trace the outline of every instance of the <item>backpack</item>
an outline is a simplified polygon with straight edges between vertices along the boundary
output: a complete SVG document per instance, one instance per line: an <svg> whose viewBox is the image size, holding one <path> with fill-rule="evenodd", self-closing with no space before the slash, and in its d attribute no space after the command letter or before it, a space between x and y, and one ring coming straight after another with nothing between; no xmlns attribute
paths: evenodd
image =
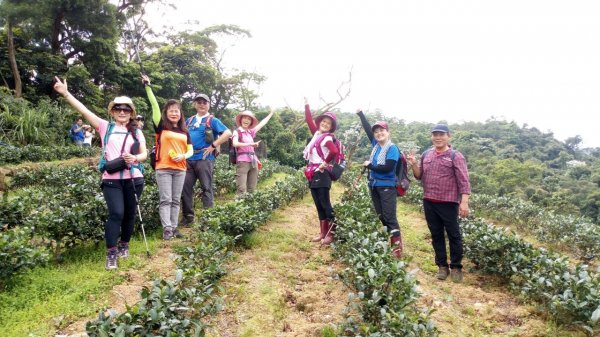
<svg viewBox="0 0 600 337"><path fill-rule="evenodd" d="M400 150L400 156L399 161L396 166L395 174L396 180L396 186L397 196L405 196L410 186L410 180L408 176L408 166L406 158Z"/></svg>
<svg viewBox="0 0 600 337"><path fill-rule="evenodd" d="M154 169L155 169L157 161L161 158L159 158L160 148L160 138L161 134L155 134L155 143L150 152L150 164L153 170Z"/></svg>
<svg viewBox="0 0 600 337"><path fill-rule="evenodd" d="M331 180L335 181L339 180L346 166L346 163L344 151L344 147L339 140L333 134L325 133L319 136L313 145L314 148L316 148L317 153L322 160L325 160L325 157L321 148L321 143L326 136L331 136L334 144L338 150L338 154L334 160L332 169L330 171Z"/></svg>
<svg viewBox="0 0 600 337"><path fill-rule="evenodd" d="M233 165L237 164L237 150L238 149L233 146L233 136L228 139L229 150L229 165ZM238 133L238 138L241 142L242 135L239 129L235 131Z"/></svg>
<svg viewBox="0 0 600 337"><path fill-rule="evenodd" d="M212 127L211 128L211 123L214 116L213 114L208 114L210 115L206 118L205 125L205 132L204 139L205 143L209 144L213 143L215 139ZM215 159L220 153L220 145L218 145L215 149L214 153ZM188 127L189 128L194 116L188 118L186 123Z"/></svg>

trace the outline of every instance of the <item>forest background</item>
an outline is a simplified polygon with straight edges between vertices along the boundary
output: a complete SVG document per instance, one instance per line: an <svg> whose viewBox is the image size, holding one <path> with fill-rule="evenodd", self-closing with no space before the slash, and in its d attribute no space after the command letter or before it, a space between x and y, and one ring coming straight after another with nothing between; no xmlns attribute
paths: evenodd
<svg viewBox="0 0 600 337"><path fill-rule="evenodd" d="M225 68L223 61L226 55L219 41L251 38L251 32L235 25L219 25L201 29L153 31L148 23L145 9L150 4L172 5L167 1L159 0L104 1L64 0L25 1L1 0L0 5L0 52L7 61L0 63L0 141L15 147L69 145L67 131L77 113L71 109L52 90L53 76L58 75L67 79L71 92L92 110L107 119L106 106L113 97L124 94L132 97L140 113L150 118L150 108L139 78L141 63L152 80L153 88L160 105L170 98L181 99L187 116L194 114L189 100L200 92L210 93L213 112L230 127L234 127L233 118L239 110L252 109L261 119L271 108L258 102L260 86L267 79L263 74ZM451 125L453 147L465 154L468 159L474 193L512 197L530 201L561 214L582 215L597 224L600 220L600 148L581 148L582 138L576 135L563 141L556 140L553 133L513 122L491 118L484 122L466 122ZM304 163L300 154L310 134L304 125L301 106L274 107L278 112L259 136L268 149L268 157L284 164L300 168ZM347 144L355 160L364 160L370 152L366 137L357 138L359 127L353 111L340 111L336 105L351 94L351 77L340 81L340 87L313 104L316 111L331 109L338 112L340 129L338 133L346 139L361 139ZM429 130L434 123L446 121L409 122L374 111L367 116L372 121L384 119L391 123L392 138L405 150L425 151L430 145ZM148 124L145 130L147 139L153 138L151 129Z"/></svg>

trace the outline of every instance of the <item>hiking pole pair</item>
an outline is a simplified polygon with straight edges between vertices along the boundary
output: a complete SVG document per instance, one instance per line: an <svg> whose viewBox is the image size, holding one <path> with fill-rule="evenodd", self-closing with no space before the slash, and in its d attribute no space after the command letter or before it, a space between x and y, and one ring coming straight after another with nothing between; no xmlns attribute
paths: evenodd
<svg viewBox="0 0 600 337"><path fill-rule="evenodd" d="M135 199L137 209L138 217L139 215L140 224L146 249L146 253L149 258L151 256L148 245L147 241L142 217L139 203L139 199L137 194L137 190L135 186L135 183L133 175L133 167L131 167L130 172L131 177L131 181L133 188Z"/></svg>

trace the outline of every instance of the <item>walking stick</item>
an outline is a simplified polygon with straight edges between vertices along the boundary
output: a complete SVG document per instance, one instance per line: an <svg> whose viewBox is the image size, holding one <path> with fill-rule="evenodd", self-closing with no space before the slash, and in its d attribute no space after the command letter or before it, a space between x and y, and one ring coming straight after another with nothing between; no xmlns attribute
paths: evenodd
<svg viewBox="0 0 600 337"><path fill-rule="evenodd" d="M140 224L142 232L145 245L147 257L151 257L146 237L143 221L139 204L139 199L137 194L137 190L135 186L135 182L133 176L133 167L131 167L130 170L131 180L133 188L136 204L138 216L139 216Z"/></svg>
<svg viewBox="0 0 600 337"><path fill-rule="evenodd" d="M352 195L362 177L368 167L364 166L360 173L356 178L353 184L351 189L348 194L348 198L350 198Z"/></svg>

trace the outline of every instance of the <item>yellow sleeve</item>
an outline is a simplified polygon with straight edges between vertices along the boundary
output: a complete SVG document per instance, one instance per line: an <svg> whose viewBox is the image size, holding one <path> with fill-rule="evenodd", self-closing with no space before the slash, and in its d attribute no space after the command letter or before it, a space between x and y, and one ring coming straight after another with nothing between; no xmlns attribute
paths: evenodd
<svg viewBox="0 0 600 337"><path fill-rule="evenodd" d="M187 152L185 154L185 159L186 159L190 158L193 154L193 145L191 144L187 144Z"/></svg>

